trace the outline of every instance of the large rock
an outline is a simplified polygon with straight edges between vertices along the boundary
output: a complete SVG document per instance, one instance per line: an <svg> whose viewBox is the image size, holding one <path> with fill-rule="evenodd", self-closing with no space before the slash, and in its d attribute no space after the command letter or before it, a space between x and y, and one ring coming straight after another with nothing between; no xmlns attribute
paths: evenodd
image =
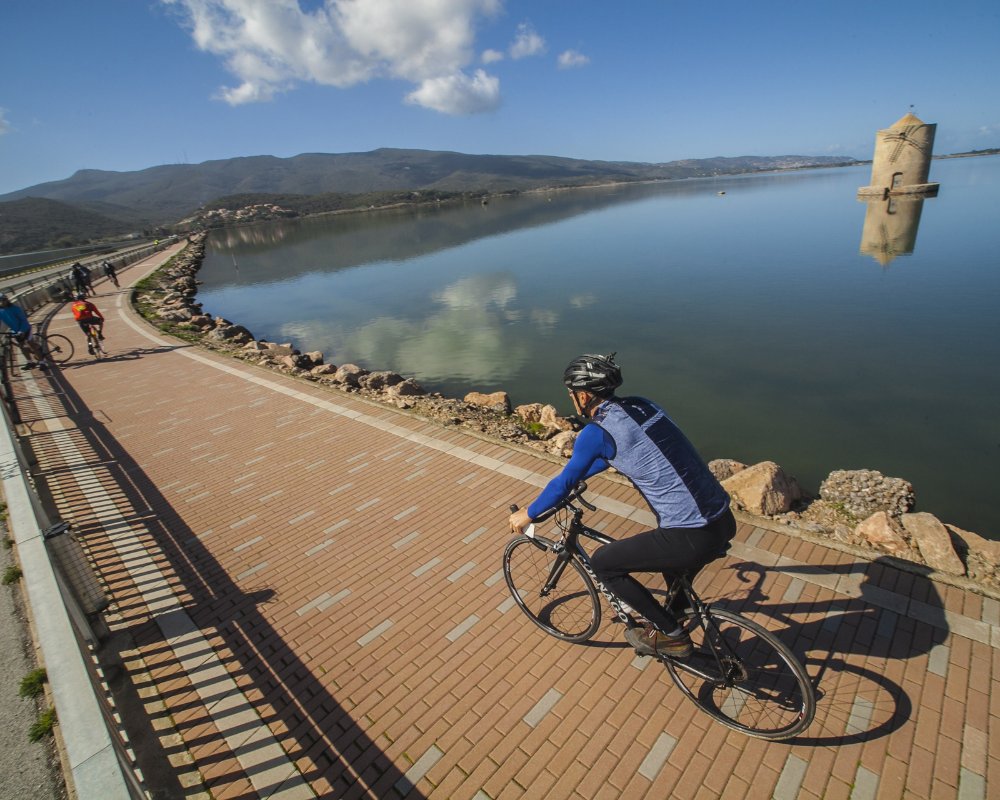
<svg viewBox="0 0 1000 800"><path fill-rule="evenodd" d="M724 481L741 471L746 469L747 465L732 459L716 459L708 462L708 467L717 480Z"/></svg>
<svg viewBox="0 0 1000 800"><path fill-rule="evenodd" d="M514 414L521 418L529 428L531 435L543 440L548 439L561 432L574 430L571 421L559 416L554 406L537 403L532 403L519 406L514 409Z"/></svg>
<svg viewBox="0 0 1000 800"><path fill-rule="evenodd" d="M386 390L386 394L392 398L421 396L426 395L426 391L418 382L411 378L408 378L400 382L392 385Z"/></svg>
<svg viewBox="0 0 1000 800"><path fill-rule="evenodd" d="M912 557L911 549L907 541L888 513L884 511L879 511L870 516L856 527L854 533L858 537L880 550L894 556L908 559Z"/></svg>
<svg viewBox="0 0 1000 800"><path fill-rule="evenodd" d="M168 321L179 322L186 322L191 320L194 315L188 309L179 307L173 308L161 308L155 314L160 318Z"/></svg>
<svg viewBox="0 0 1000 800"><path fill-rule="evenodd" d="M766 516L787 512L795 501L801 498L801 491L794 479L786 475L780 466L774 462L766 461L751 466L722 481L722 485L739 506L751 513Z"/></svg>
<svg viewBox="0 0 1000 800"><path fill-rule="evenodd" d="M971 579L989 581L995 579L1000 569L1000 541L988 540L976 534L959 528L953 525L945 524L957 553L966 566L966 573Z"/></svg>
<svg viewBox="0 0 1000 800"><path fill-rule="evenodd" d="M249 330L242 326L229 324L218 325L207 334L208 337L219 341L226 341L238 344L244 344L254 339Z"/></svg>
<svg viewBox="0 0 1000 800"><path fill-rule="evenodd" d="M292 370L311 370L313 366L312 362L308 357L303 354L289 355L281 356L278 360L279 365Z"/></svg>
<svg viewBox="0 0 1000 800"><path fill-rule="evenodd" d="M269 354L275 357L281 357L295 354L294 348L289 344L279 344L268 342L262 342L265 344Z"/></svg>
<svg viewBox="0 0 1000 800"><path fill-rule="evenodd" d="M547 429L558 431L573 431L573 424L568 420L559 416L555 407L551 405L546 405L541 408L540 421Z"/></svg>
<svg viewBox="0 0 1000 800"><path fill-rule="evenodd" d="M531 403L517 406L513 412L528 424L541 422L542 409L546 406L540 403Z"/></svg>
<svg viewBox="0 0 1000 800"><path fill-rule="evenodd" d="M546 446L546 450L550 453L568 458L572 455L574 444L578 434L573 431L565 431L557 434L549 440Z"/></svg>
<svg viewBox="0 0 1000 800"><path fill-rule="evenodd" d="M403 382L403 377L395 372L387 371L376 371L370 373L359 380L360 385L367 389L376 392L381 392L392 386Z"/></svg>
<svg viewBox="0 0 1000 800"><path fill-rule="evenodd" d="M914 540L925 563L934 569L954 575L965 575L965 569L952 544L949 532L937 518L928 513L907 513L902 515L901 520L905 529Z"/></svg>
<svg viewBox="0 0 1000 800"><path fill-rule="evenodd" d="M488 394L477 392L470 392L463 399L466 404L495 411L500 413L507 414L511 413L511 406L509 397L507 393L503 391L500 391Z"/></svg>
<svg viewBox="0 0 1000 800"><path fill-rule="evenodd" d="M338 383L349 386L358 387L360 384L360 379L368 374L368 370L353 364L345 364L340 366L334 375L334 380Z"/></svg>
<svg viewBox="0 0 1000 800"><path fill-rule="evenodd" d="M337 371L338 367L336 365L328 364L322 364L311 368L310 374L318 376L334 375Z"/></svg>
<svg viewBox="0 0 1000 800"><path fill-rule="evenodd" d="M863 520L868 518L877 511L885 511L894 516L898 516L909 511L914 506L914 490L910 483L902 479L883 476L880 472L872 470L838 470L830 473L820 486L819 493L823 500L841 505L843 509L857 519Z"/></svg>

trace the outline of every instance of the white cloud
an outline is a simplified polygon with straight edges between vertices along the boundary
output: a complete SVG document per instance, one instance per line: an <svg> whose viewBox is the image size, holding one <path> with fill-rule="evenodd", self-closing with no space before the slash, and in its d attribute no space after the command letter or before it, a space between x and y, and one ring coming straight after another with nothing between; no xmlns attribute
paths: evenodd
<svg viewBox="0 0 1000 800"><path fill-rule="evenodd" d="M496 109L500 103L499 80L479 69L470 77L460 72L451 75L423 80L418 89L407 95L407 102L445 113L460 115L486 112Z"/></svg>
<svg viewBox="0 0 1000 800"><path fill-rule="evenodd" d="M497 107L500 81L478 70L471 79L462 70L475 59L474 42L476 22L499 11L501 0L326 0L311 10L304 11L297 0L160 0L178 10L197 47L219 57L240 83L220 90L220 97L234 105L268 100L304 81L342 88L378 78L400 78L419 85L407 100L446 113L472 113Z"/></svg>
<svg viewBox="0 0 1000 800"><path fill-rule="evenodd" d="M543 53L546 47L544 39L527 23L521 23L518 27L516 38L509 48L509 55L515 60Z"/></svg>
<svg viewBox="0 0 1000 800"><path fill-rule="evenodd" d="M482 54L481 59L484 64L488 64L500 61L502 61L505 57L503 53L499 51L491 49L487 49Z"/></svg>
<svg viewBox="0 0 1000 800"><path fill-rule="evenodd" d="M7 133L12 129L5 117L6 109L0 107L0 135Z"/></svg>
<svg viewBox="0 0 1000 800"><path fill-rule="evenodd" d="M558 65L560 69L567 69L585 66L590 63L589 57L575 50L566 50L558 56Z"/></svg>

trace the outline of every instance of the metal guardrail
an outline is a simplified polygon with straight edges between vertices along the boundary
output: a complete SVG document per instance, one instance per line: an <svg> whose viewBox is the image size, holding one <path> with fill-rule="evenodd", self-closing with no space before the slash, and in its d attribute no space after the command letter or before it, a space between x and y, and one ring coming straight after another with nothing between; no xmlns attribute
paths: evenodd
<svg viewBox="0 0 1000 800"><path fill-rule="evenodd" d="M50 302L64 302L70 300L75 290L69 267L63 266L42 272L22 274L4 281L0 279L3 291L29 315L34 311ZM78 262L92 269L97 268L105 260L114 261L120 271L164 248L170 242L162 242L158 244L147 244L139 247L100 256L92 260Z"/></svg>
<svg viewBox="0 0 1000 800"><path fill-rule="evenodd" d="M94 245L53 249L28 253L17 253L0 255L0 276L16 274L20 272L28 272L90 258L128 248L146 244L146 237L139 240L110 242L99 245Z"/></svg>

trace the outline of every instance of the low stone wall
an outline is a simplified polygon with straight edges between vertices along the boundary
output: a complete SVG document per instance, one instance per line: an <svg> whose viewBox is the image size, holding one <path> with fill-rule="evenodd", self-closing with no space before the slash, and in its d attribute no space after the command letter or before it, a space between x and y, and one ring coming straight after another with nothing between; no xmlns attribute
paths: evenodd
<svg viewBox="0 0 1000 800"><path fill-rule="evenodd" d="M204 235L199 235L163 268L137 285L133 300L142 314L167 332L240 359L328 387L412 411L444 425L459 425L487 436L562 458L570 457L576 436L575 421L559 416L554 406L531 403L512 408L507 392L470 393L461 400L427 392L416 380L388 371L371 371L355 364L329 365L320 351L303 353L290 342L278 343L255 339L249 330L226 319L205 314L198 300L196 275L204 256ZM766 461L752 466L724 458L708 464L729 493L736 510L830 542L926 566L938 572L971 580L976 585L1000 591L1000 544L943 522L929 513L914 513L915 493L911 483L870 470L834 471L820 484L818 497L809 495L777 463Z"/></svg>

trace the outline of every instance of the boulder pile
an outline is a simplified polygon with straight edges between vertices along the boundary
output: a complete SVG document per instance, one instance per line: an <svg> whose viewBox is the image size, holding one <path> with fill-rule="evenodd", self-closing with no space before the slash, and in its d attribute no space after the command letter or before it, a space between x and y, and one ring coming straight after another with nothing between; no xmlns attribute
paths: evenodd
<svg viewBox="0 0 1000 800"><path fill-rule="evenodd" d="M749 466L726 458L710 462L709 467L729 493L735 507L748 513L769 518L783 525L871 552L925 565L939 572L966 578L994 589L1000 589L1000 541L993 541L941 521L928 512L915 512L915 490L907 480L885 476L874 470L836 470L821 483L818 498L806 495L795 480L772 461Z"/></svg>
<svg viewBox="0 0 1000 800"><path fill-rule="evenodd" d="M416 413L445 425L458 425L491 437L566 458L572 454L577 429L572 419L560 417L553 406L534 403L513 407L507 392L469 393L461 400L427 392L416 380L386 370L372 371L355 364L328 364L322 352L302 352L290 342L276 343L255 338L249 330L226 319L205 314L196 298L198 282L195 277L204 256L204 234L192 237L191 244L162 269L137 287L135 301L141 313L166 331L263 367ZM708 465L730 495L735 509L817 536L871 552L917 563L1000 590L1000 543L945 523L926 512L915 512L915 491L909 482L870 470L836 470L820 484L818 497L811 497L777 463L766 461L751 466L731 459L717 459Z"/></svg>

